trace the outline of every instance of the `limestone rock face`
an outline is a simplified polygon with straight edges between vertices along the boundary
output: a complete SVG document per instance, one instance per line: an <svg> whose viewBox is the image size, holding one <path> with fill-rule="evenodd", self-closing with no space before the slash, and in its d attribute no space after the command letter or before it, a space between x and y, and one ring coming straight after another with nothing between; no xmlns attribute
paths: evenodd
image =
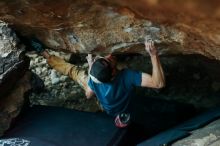
<svg viewBox="0 0 220 146"><path fill-rule="evenodd" d="M26 59L21 57L23 56L22 53L24 50L25 49L18 45L19 44L19 40L16 36L15 32L10 28L9 29L8 24L1 21L0 22L0 94L0 98L5 96L11 89L14 85L17 80L24 75L25 71L27 70L29 65L29 61Z"/></svg>
<svg viewBox="0 0 220 146"><path fill-rule="evenodd" d="M50 106L63 107L71 109L79 110L80 111L95 112L100 111L100 107L98 106L96 98L93 98L89 100L86 99L84 90L81 88L79 84L67 76L63 75L57 71L53 69L48 65L46 60L41 56L37 56L36 54L27 53L31 60L30 63L30 69L33 73L37 74L31 78L35 80L32 86L32 91L33 91L29 96L31 106L32 105L41 105ZM61 52L57 52L49 50L50 54L58 56L68 61L70 58L67 53ZM88 68L88 64L86 63L81 62L80 64L74 64L85 70L89 69ZM75 55L74 59L80 61L82 60L79 56L78 59ZM44 85L45 86L40 85L39 87L39 83ZM85 58L85 56L81 58ZM41 81L39 81L40 77ZM37 80L38 77L38 81Z"/></svg>
<svg viewBox="0 0 220 146"><path fill-rule="evenodd" d="M201 54L214 59L220 59L220 51L219 47L220 37L220 33L219 25L220 17L218 1L214 0L207 1L203 0L188 1L178 1L170 0L166 1L160 0L140 0L136 1L128 0L114 0L110 2L105 0L66 0L64 1L60 0L54 1L50 0L34 1L23 0L21 1L16 0L14 1L0 1L0 19L9 23L19 32L23 35L30 36L35 35L49 47L66 51L78 53L87 53L91 52L96 54L117 53L133 53L146 54L143 48L143 42L145 36L154 40L159 48L161 54Z"/></svg>
<svg viewBox="0 0 220 146"><path fill-rule="evenodd" d="M0 51L1 49L0 56L2 58L7 57L10 53L17 52L19 52L19 49L18 51L16 46L17 44L17 38L14 32L13 34L11 28L8 27L8 24L7 24L2 21L0 21L0 35L1 33L0 40L1 40L0 43Z"/></svg>
<svg viewBox="0 0 220 146"><path fill-rule="evenodd" d="M15 32L10 28L9 28L7 23L0 21L0 136L2 135L4 131L8 129L10 125L12 120L19 114L23 106L24 102L24 93L28 90L30 89L30 73L27 73L27 72L29 65L29 60L22 55L24 50L24 48L23 47L19 45L19 40L16 36ZM26 74L25 76L23 75Z"/></svg>

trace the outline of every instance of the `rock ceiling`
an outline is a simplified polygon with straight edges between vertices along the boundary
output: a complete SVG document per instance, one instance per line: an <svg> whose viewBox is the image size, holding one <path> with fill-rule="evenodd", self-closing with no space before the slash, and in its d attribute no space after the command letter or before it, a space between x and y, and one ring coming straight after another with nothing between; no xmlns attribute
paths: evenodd
<svg viewBox="0 0 220 146"><path fill-rule="evenodd" d="M15 1L6 0L0 2L0 19L8 23L18 32L29 37L36 36L45 43L48 47L59 50L61 49L65 51L79 53L88 53L90 52L98 54L113 53L134 53L145 54L143 47L144 36L151 38L156 42L161 54L201 54L213 59L220 59L220 5L218 0L166 0L112 0L111 3L106 0L56 0L56 2L52 0L13 0Z"/></svg>

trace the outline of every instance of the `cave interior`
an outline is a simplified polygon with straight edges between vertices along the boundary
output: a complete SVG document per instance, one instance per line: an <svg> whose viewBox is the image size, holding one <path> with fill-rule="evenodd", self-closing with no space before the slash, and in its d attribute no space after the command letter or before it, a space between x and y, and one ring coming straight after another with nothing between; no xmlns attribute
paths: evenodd
<svg viewBox="0 0 220 146"><path fill-rule="evenodd" d="M52 0L34 1L22 0L24 1L4 1L0 2L0 49L0 145L18 142L28 145L31 143L35 146L69 145L120 146L155 146L166 145L179 146L183 145L192 146L196 145L201 146L220 146L220 112L219 108L220 104L220 36L220 8L218 0L212 0L208 2L204 0L187 1L183 2L171 0L165 2L161 0L140 0L136 1L126 0L114 0L110 2L103 0L78 0L74 2L70 0L53 2ZM112 54L117 60L117 68L121 70L127 68L152 74L152 66L150 57L144 48L144 40L146 36L155 42L155 46L158 50L158 55L163 68L167 84L161 89L135 87L133 96L130 102L136 103L134 108L138 109L140 105L145 105L143 110L147 113L148 121L143 121L139 118L140 123L132 123L126 128L116 128L113 118L107 115L102 109L97 99L87 99L84 91L78 83L49 66L46 59L32 50L28 43L33 36L39 39L46 46L49 53L63 59L67 62L85 70L89 67L86 58L87 54L102 55ZM165 141L170 136L173 140Z"/></svg>

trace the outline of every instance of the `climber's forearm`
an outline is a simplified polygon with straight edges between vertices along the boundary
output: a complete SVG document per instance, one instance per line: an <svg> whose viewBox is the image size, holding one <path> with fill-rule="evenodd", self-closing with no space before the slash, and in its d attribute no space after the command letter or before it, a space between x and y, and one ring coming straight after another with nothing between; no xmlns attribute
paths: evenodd
<svg viewBox="0 0 220 146"><path fill-rule="evenodd" d="M165 79L163 70L159 59L158 55L155 55L151 56L151 59L153 68L152 75L153 80L158 87L159 88L161 88L165 86Z"/></svg>

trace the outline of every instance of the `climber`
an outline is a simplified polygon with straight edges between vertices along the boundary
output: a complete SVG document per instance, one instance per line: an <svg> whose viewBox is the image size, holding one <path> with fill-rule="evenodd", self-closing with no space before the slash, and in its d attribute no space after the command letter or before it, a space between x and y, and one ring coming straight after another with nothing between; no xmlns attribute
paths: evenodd
<svg viewBox="0 0 220 146"><path fill-rule="evenodd" d="M102 107L106 113L116 118L115 119L116 126L121 127L126 127L130 118L130 115L132 120L132 115L129 114L129 102L132 95L134 86L137 86L153 88L161 88L165 86L165 79L162 67L159 59L157 50L154 45L153 41L145 40L145 50L149 53L152 63L153 68L152 71L152 75L138 71L136 71L129 69L124 69L120 71L116 69L116 59L112 55L104 56L106 57L97 56L93 59L91 54L87 55L87 59L89 66L88 75L86 75L86 71L80 69L76 66L72 64L66 62L62 59L56 56L51 55L45 50L46 46L39 41L39 40L35 38L30 40L30 47L46 58L49 65L56 70L64 74L69 76L78 83L80 84L85 91L86 97L89 99L95 96L97 97Z"/></svg>

